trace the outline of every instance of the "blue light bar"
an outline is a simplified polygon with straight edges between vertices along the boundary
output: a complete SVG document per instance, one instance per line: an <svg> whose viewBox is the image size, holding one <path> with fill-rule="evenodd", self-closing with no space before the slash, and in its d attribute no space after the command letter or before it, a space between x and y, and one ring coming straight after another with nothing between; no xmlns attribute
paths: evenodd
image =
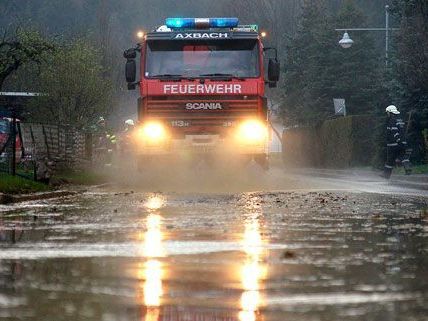
<svg viewBox="0 0 428 321"><path fill-rule="evenodd" d="M166 27L173 29L198 29L219 28L233 28L238 26L239 22L238 18L166 18Z"/></svg>
<svg viewBox="0 0 428 321"><path fill-rule="evenodd" d="M167 18L166 21L166 26L169 28L176 29L180 29L193 28L196 26L194 18Z"/></svg>
<svg viewBox="0 0 428 321"><path fill-rule="evenodd" d="M233 28L238 26L239 22L238 18L214 18L210 19L210 27L213 28Z"/></svg>

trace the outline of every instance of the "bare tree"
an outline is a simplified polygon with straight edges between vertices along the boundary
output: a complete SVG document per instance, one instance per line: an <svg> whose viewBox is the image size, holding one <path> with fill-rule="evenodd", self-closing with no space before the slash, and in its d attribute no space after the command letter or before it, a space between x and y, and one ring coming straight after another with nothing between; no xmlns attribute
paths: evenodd
<svg viewBox="0 0 428 321"><path fill-rule="evenodd" d="M10 37L6 29L3 33L3 36L0 42L0 89L1 89L6 79L13 73L25 64L30 62L41 63L43 54L47 51L55 50L53 44L44 39L38 32L19 30L19 29Z"/></svg>

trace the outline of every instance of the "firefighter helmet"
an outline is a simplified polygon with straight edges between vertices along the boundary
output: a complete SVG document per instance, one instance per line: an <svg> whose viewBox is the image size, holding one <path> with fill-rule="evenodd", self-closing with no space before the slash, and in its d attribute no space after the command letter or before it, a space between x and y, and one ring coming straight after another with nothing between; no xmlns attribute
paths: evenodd
<svg viewBox="0 0 428 321"><path fill-rule="evenodd" d="M165 25L161 25L163 26L159 26L156 30L158 32L171 32L172 30Z"/></svg>
<svg viewBox="0 0 428 321"><path fill-rule="evenodd" d="M129 119L125 121L125 125L132 126L136 125L135 124L133 120L131 119Z"/></svg>
<svg viewBox="0 0 428 321"><path fill-rule="evenodd" d="M392 105L391 105L387 107L386 110L387 113L397 114L401 114L400 113L397 108L396 106Z"/></svg>

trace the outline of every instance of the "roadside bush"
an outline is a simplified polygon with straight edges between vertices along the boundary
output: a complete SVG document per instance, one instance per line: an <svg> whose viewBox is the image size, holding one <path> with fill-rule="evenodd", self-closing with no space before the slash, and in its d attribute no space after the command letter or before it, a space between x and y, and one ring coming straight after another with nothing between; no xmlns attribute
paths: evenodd
<svg viewBox="0 0 428 321"><path fill-rule="evenodd" d="M321 162L320 155L321 157L319 140L317 135L317 131L312 127L303 127L297 128L288 129L283 132L283 149L282 154L284 163L289 166L306 167L314 167L321 166Z"/></svg>
<svg viewBox="0 0 428 321"><path fill-rule="evenodd" d="M374 156L376 143L375 138L375 129L376 120L371 116L359 115L361 116L350 116L327 121L321 126L320 133L322 148L322 153L323 165L327 167L344 168L358 166L366 166L371 165Z"/></svg>
<svg viewBox="0 0 428 321"><path fill-rule="evenodd" d="M336 168L348 167L351 165L352 157L352 143L351 139L352 135L352 121L351 116L339 119L331 120L324 122L319 131L320 143L322 147L321 150L323 165L327 167L338 167Z"/></svg>
<svg viewBox="0 0 428 321"><path fill-rule="evenodd" d="M327 121L318 128L313 127L297 128L285 131L283 138L284 152L283 157L286 165L333 167L338 168L344 168L356 166L366 166L371 165L378 144L375 138L375 126L378 122L370 116L351 116Z"/></svg>

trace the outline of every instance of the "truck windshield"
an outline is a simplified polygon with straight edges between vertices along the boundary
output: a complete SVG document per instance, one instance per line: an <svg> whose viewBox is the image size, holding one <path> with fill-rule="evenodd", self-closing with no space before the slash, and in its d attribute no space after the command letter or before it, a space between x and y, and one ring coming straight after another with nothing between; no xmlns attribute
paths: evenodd
<svg viewBox="0 0 428 321"><path fill-rule="evenodd" d="M231 77L254 78L259 76L259 54L257 41L253 39L249 40L245 39L236 39L232 40L191 40L187 41L175 40L154 40L148 42L146 54L146 60L145 77L150 78L167 78L188 77L195 78L202 77L206 78L225 77Z"/></svg>

